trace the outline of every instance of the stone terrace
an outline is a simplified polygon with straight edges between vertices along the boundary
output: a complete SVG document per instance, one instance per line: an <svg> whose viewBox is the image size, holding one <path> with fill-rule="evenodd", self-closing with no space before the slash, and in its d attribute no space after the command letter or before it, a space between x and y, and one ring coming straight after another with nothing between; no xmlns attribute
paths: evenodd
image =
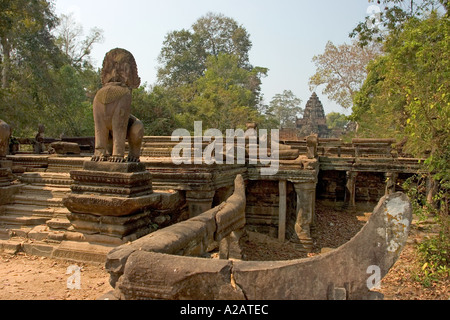
<svg viewBox="0 0 450 320"><path fill-rule="evenodd" d="M170 158L172 149L178 143L171 141L171 137L144 137L141 162L152 176L153 190L160 195L161 205L153 216L151 224L158 229L198 215L220 204L230 197L234 189L234 181L237 175L242 175L246 186L246 224L252 229L279 239L292 241L300 251L310 252L312 245L310 228L314 226L315 199L324 199L351 207L360 202L376 203L383 195L401 190L399 183L420 170L419 159L404 158L400 150L396 149L392 140L374 139L356 139L351 143L344 143L338 139L320 139L314 144L310 144L307 139L296 141L281 141L278 173L270 176L261 175L261 170L267 166L260 164L242 164L224 165L191 164L175 165ZM121 241L103 243L94 237L76 233L67 217L69 213L62 200L70 193L73 182L70 172L82 169L84 161L89 160L89 154L71 155L40 155L20 154L7 157L2 163L2 167L9 167L17 177L8 176L6 185L1 187L0 232L0 248L6 251L22 250L34 254L83 260L104 261L106 254ZM202 149L208 144L202 143Z"/></svg>

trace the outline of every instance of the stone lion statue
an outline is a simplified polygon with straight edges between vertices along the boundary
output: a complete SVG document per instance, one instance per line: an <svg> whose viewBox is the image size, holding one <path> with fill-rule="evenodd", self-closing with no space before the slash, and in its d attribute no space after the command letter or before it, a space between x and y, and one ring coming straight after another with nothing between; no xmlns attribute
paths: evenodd
<svg viewBox="0 0 450 320"><path fill-rule="evenodd" d="M138 88L140 84L136 63L132 54L125 49L117 48L108 52L104 58L101 76L103 86L97 93L94 99L93 106L93 110L95 126L95 151L91 161L130 162L139 162L142 140L144 132L144 128L142 122L131 114L132 90ZM125 159L125 145L128 138L129 152L127 159Z"/></svg>

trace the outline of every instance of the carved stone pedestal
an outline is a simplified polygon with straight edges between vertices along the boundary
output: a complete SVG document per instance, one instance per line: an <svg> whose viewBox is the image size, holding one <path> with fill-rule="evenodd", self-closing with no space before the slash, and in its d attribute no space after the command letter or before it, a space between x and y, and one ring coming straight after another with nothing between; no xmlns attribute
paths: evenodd
<svg viewBox="0 0 450 320"><path fill-rule="evenodd" d="M145 165L136 163L122 163L92 162L84 162L83 170L72 171L71 176L74 181L71 195L64 199L64 204L70 211L68 218L72 225L73 232L81 234L80 239L86 241L90 240L100 242L122 243L134 240L153 231L151 220L153 214L151 209L156 207L160 201L160 195L152 193L151 174L145 170Z"/></svg>

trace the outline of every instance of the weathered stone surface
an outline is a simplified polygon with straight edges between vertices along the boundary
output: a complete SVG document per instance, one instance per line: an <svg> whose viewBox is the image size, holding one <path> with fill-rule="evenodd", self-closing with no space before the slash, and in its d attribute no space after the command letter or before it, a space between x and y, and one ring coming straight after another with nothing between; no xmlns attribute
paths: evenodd
<svg viewBox="0 0 450 320"><path fill-rule="evenodd" d="M123 237L139 231L139 230L144 229L148 232L151 225L152 212L148 211L133 215L116 217L117 216L108 216L104 215L102 216L87 214L69 213L68 218L76 231L88 234L99 234L108 235L116 237Z"/></svg>
<svg viewBox="0 0 450 320"><path fill-rule="evenodd" d="M9 141L11 134L11 128L7 123L2 120L0 120L0 158L4 158L9 152Z"/></svg>
<svg viewBox="0 0 450 320"><path fill-rule="evenodd" d="M226 205L220 210L217 213L216 218L215 216L217 228L215 236L215 240L219 241L229 234L235 230L241 229L245 226L246 222L245 215L245 206L246 202L245 191L245 186L243 178L239 175L236 179L235 184L235 191L233 195L226 201Z"/></svg>
<svg viewBox="0 0 450 320"><path fill-rule="evenodd" d="M145 172L147 167L142 163L131 162L125 163L116 163L110 162L112 163L104 162L86 161L83 165L83 169L87 171L92 171L113 172L126 173L141 172Z"/></svg>
<svg viewBox="0 0 450 320"><path fill-rule="evenodd" d="M100 263L104 263L107 252L112 248L109 246L92 244L85 242L81 242L63 241L62 243L54 247L52 253L51 258L65 259L65 260L82 262L86 261Z"/></svg>
<svg viewBox="0 0 450 320"><path fill-rule="evenodd" d="M130 244L124 245L113 249L108 255L106 266L111 276L110 282L114 285L124 272L128 257L135 251L157 252L161 253L191 256L200 256L216 245L216 241L226 237L235 230L240 229L245 225L245 191L244 182L242 176L238 176L235 181L236 185L234 194L225 202L218 206L198 216L157 231L139 239Z"/></svg>
<svg viewBox="0 0 450 320"><path fill-rule="evenodd" d="M68 197L64 199L64 205L73 213L97 215L98 216L113 216L120 217L142 212L157 205L160 200L160 195L153 194L151 182L151 174L145 170L145 166L139 163L107 163L86 161L84 164L84 170L76 170L71 172L71 176L75 183L71 186L72 192Z"/></svg>
<svg viewBox="0 0 450 320"><path fill-rule="evenodd" d="M11 184L11 182L7 182L9 183L5 183L5 186L1 186L0 189L0 205L5 205L11 203L13 200L13 196L18 193L22 185L18 184Z"/></svg>
<svg viewBox="0 0 450 320"><path fill-rule="evenodd" d="M175 256L151 252L138 251L130 255L125 271L125 276L121 277L116 287L116 294L122 299L141 299L188 300L211 300L224 299L228 300L245 298L241 290L232 284L231 273L232 262L225 260L210 260L198 258Z"/></svg>
<svg viewBox="0 0 450 320"><path fill-rule="evenodd" d="M0 240L0 252L2 252L13 255L22 250L23 242L24 241L18 240Z"/></svg>
<svg viewBox="0 0 450 320"><path fill-rule="evenodd" d="M308 159L313 159L317 158L318 154L317 155L318 139L317 135L311 135L313 136L309 136L306 138L307 148L307 155Z"/></svg>
<svg viewBox="0 0 450 320"><path fill-rule="evenodd" d="M61 155L70 155L68 154L75 155L79 155L81 152L79 145L76 143L72 143L68 142L58 141L59 142L54 142L50 144L50 148L52 148L56 154ZM41 152L37 152L35 153L39 153Z"/></svg>
<svg viewBox="0 0 450 320"><path fill-rule="evenodd" d="M95 151L92 160L98 162L106 161L115 162L139 162L141 145L144 133L144 128L143 123L131 114L132 90L138 88L140 84L140 80L137 69L136 62L132 54L125 49L115 48L106 54L104 60L101 75L103 87L97 93L93 102L93 110L95 126ZM129 150L128 159L124 160L126 139L128 139Z"/></svg>
<svg viewBox="0 0 450 320"><path fill-rule="evenodd" d="M108 193L108 187L119 189L119 187L131 189L132 188L144 187L146 189L133 192L124 192L124 194L131 195L138 192L141 193L145 191L151 192L151 174L147 172L124 173L109 171L86 171L72 171L71 176L75 183L74 187L81 186L85 186L85 188L79 190L75 189L74 192L88 192L90 187L104 187L105 189L104 193ZM92 189L99 193L103 191L99 189ZM120 194L120 191L112 191L110 192Z"/></svg>
<svg viewBox="0 0 450 320"><path fill-rule="evenodd" d="M152 194L144 196L132 198L115 197L88 195L81 195L73 194L64 199L64 205L73 213L85 213L100 216L116 216L114 217L128 216L132 214L144 211L157 205L161 195L156 194Z"/></svg>
<svg viewBox="0 0 450 320"><path fill-rule="evenodd" d="M381 199L369 221L355 237L343 246L326 254L308 259L282 262L250 262L238 261L233 264L233 271L236 282L242 289L248 299L328 299L328 287L332 285L338 288L345 288L348 299L365 299L369 293L367 281L372 274L367 272L372 265L379 268L381 272L380 277L383 278L398 258L407 238L412 217L411 207L409 200L404 194L397 193Z"/></svg>
<svg viewBox="0 0 450 320"><path fill-rule="evenodd" d="M116 296L126 299L230 299L229 293L234 298L254 300L317 299L365 299L370 297L370 284L371 270L377 267L380 271L380 282L398 258L407 238L412 217L411 206L408 198L403 193L395 193L381 199L370 219L360 232L351 240L339 248L328 253L308 259L266 262L246 261L221 261L178 256L148 252L144 245L149 239L141 240L138 245L134 244L113 250L108 256L107 268L115 280L111 282L115 289ZM230 291L230 284L234 291Z"/></svg>
<svg viewBox="0 0 450 320"><path fill-rule="evenodd" d="M326 123L326 119L324 110L323 106L316 93L314 92L308 101L306 105L302 119L298 119L296 124L298 129L298 136L308 136L313 134L317 134L319 138L328 138L330 134L331 130L329 130Z"/></svg>

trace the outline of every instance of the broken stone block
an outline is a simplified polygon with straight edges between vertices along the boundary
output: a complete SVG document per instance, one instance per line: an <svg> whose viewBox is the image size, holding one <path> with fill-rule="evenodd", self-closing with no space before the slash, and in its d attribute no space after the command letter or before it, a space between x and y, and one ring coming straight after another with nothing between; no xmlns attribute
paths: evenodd
<svg viewBox="0 0 450 320"><path fill-rule="evenodd" d="M81 152L79 145L76 143L72 143L68 142L58 141L59 142L54 142L50 144L50 148L52 148L56 154L61 155L70 155L68 154L75 155L79 155Z"/></svg>
<svg viewBox="0 0 450 320"><path fill-rule="evenodd" d="M231 269L232 265L231 261L225 260L214 260L170 255L151 252L137 251L130 255L124 274L119 280L116 287L116 294L122 299L133 300L137 299L194 300L244 299L245 297L240 288L233 283Z"/></svg>
<svg viewBox="0 0 450 320"><path fill-rule="evenodd" d="M41 241L47 239L50 232L47 226L35 226L28 234L28 238L32 240Z"/></svg>

